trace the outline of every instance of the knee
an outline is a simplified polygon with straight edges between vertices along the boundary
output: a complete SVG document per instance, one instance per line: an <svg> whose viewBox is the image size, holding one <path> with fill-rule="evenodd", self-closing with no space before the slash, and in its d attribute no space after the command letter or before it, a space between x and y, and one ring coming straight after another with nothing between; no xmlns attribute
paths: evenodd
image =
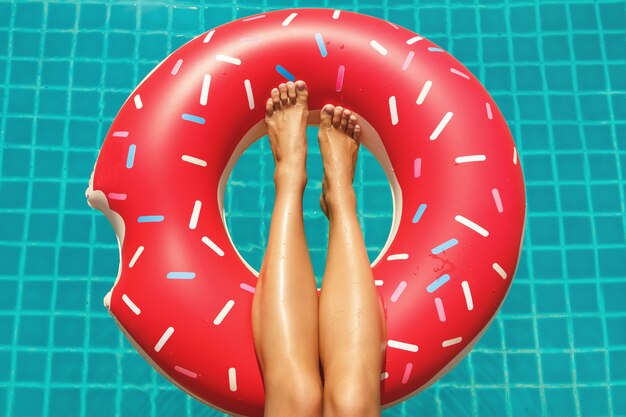
<svg viewBox="0 0 626 417"><path fill-rule="evenodd" d="M266 389L266 415L284 415L289 416L320 417L322 414L322 385L313 378L309 378L303 377L295 378L284 378L280 384L275 383ZM278 406L284 412L275 414L271 413L267 413L272 406L271 402Z"/></svg>
<svg viewBox="0 0 626 417"><path fill-rule="evenodd" d="M378 417L381 415L380 404L380 396L379 387L367 387L360 383L354 383L341 386L331 387L333 386L325 386L324 391L324 415L347 417Z"/></svg>

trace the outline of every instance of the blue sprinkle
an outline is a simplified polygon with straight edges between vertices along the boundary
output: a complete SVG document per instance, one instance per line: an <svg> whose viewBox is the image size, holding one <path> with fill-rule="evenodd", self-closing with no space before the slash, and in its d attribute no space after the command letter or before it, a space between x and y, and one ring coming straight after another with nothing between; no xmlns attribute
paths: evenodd
<svg viewBox="0 0 626 417"><path fill-rule="evenodd" d="M428 51L433 52L443 52L443 49L442 48L434 47L430 47L429 46Z"/></svg>
<svg viewBox="0 0 626 417"><path fill-rule="evenodd" d="M327 56L327 50L321 34L322 33L316 33L315 36L315 38L317 42L318 47L319 47L322 58Z"/></svg>
<svg viewBox="0 0 626 417"><path fill-rule="evenodd" d="M285 69L285 68L280 65L276 65L276 71L280 74L286 78L290 81L294 81L295 80L295 76Z"/></svg>
<svg viewBox="0 0 626 417"><path fill-rule="evenodd" d="M133 167L136 150L136 145L132 143L129 147L127 159L126 164L126 168L131 168Z"/></svg>
<svg viewBox="0 0 626 417"><path fill-rule="evenodd" d="M443 243L432 249L432 254L436 255L458 244L458 240L456 239L451 239Z"/></svg>
<svg viewBox="0 0 626 417"><path fill-rule="evenodd" d="M168 272L167 274L167 278L170 279L194 279L197 275L193 272Z"/></svg>
<svg viewBox="0 0 626 417"><path fill-rule="evenodd" d="M431 283L426 289L428 293L432 293L438 289L443 285L450 280L450 276L447 274L445 274L440 277Z"/></svg>
<svg viewBox="0 0 626 417"><path fill-rule="evenodd" d="M417 223L420 219L427 207L427 205L425 204L421 204L417 210L414 216L412 221L413 223Z"/></svg>
<svg viewBox="0 0 626 417"><path fill-rule="evenodd" d="M161 222L165 219L163 215L149 215L147 216L140 216L138 217L138 221L139 223L150 222Z"/></svg>
<svg viewBox="0 0 626 417"><path fill-rule="evenodd" d="M189 121L200 124L205 124L205 119L201 117L189 114L183 113L182 115L182 119L188 121Z"/></svg>

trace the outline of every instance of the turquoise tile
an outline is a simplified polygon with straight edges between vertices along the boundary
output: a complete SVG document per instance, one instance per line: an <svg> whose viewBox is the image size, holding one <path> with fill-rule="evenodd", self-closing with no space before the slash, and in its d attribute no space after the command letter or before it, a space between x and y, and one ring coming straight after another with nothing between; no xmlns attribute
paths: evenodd
<svg viewBox="0 0 626 417"><path fill-rule="evenodd" d="M88 389L86 393L85 409L87 414L94 417L106 417L115 415L116 403L116 397L117 393L116 389L97 387Z"/></svg>
<svg viewBox="0 0 626 417"><path fill-rule="evenodd" d="M47 14L47 29L73 29L76 22L77 6L74 4L52 3L48 5Z"/></svg>
<svg viewBox="0 0 626 417"><path fill-rule="evenodd" d="M26 310L50 310L52 303L50 295L53 289L53 283L49 281L25 281L22 286L22 298L21 296L22 307Z"/></svg>
<svg viewBox="0 0 626 417"><path fill-rule="evenodd" d="M52 354L51 363L51 380L55 383L65 383L77 385L81 383L83 371L83 354L79 352L72 352L68 351L66 352L56 352Z"/></svg>
<svg viewBox="0 0 626 417"><path fill-rule="evenodd" d="M13 415L10 417L24 417L28 416L33 417L43 415L44 395L44 388L40 387L15 387L14 389L12 401L13 405Z"/></svg>
<svg viewBox="0 0 626 417"><path fill-rule="evenodd" d="M50 391L50 402L49 402L47 415L51 417L76 417L80 416L80 409L81 405L80 396L80 388L52 388Z"/></svg>
<svg viewBox="0 0 626 417"><path fill-rule="evenodd" d="M592 417L603 417L611 414L610 410L608 394L609 388L605 387L580 387L577 389L578 399L580 406L580 415ZM619 411L614 409L615 415L619 415Z"/></svg>
<svg viewBox="0 0 626 417"><path fill-rule="evenodd" d="M606 360L605 361L606 352L577 352L575 355L575 361L577 380L583 383L601 383L607 379L605 364Z"/></svg>
<svg viewBox="0 0 626 417"><path fill-rule="evenodd" d="M576 410L576 404L574 390L570 388L546 388L547 394L546 393L547 414L553 416L573 416L578 414Z"/></svg>

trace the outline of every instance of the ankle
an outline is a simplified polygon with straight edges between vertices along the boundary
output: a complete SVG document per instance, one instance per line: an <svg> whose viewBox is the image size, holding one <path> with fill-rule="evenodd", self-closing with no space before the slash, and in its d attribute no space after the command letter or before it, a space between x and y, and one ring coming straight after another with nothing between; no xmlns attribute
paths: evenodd
<svg viewBox="0 0 626 417"><path fill-rule="evenodd" d="M324 193L324 198L329 218L335 216L352 215L356 215L356 196L353 188L350 184L350 186L335 187L334 189L327 189Z"/></svg>
<svg viewBox="0 0 626 417"><path fill-rule="evenodd" d="M290 164L285 161L277 163L274 173L274 181L277 193L285 191L288 192L296 192L303 193L307 182L306 167L302 164Z"/></svg>

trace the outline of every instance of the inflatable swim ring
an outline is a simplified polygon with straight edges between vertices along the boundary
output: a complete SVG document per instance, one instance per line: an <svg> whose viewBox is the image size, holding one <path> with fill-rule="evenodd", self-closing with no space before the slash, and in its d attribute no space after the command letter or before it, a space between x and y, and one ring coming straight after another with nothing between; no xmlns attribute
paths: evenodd
<svg viewBox="0 0 626 417"><path fill-rule="evenodd" d="M392 187L394 210L391 234L372 268L386 312L388 341L381 379L382 404L389 408L437 380L470 349L493 318L507 292L518 261L525 220L525 197L523 177L515 147L503 115L477 79L460 63L432 42L392 23L356 13L324 9L295 9L265 13L233 21L199 36L171 54L148 75L126 101L111 126L98 156L87 193L89 204L103 211L114 227L120 247L119 275L104 302L127 338L159 372L194 397L219 410L235 415L258 416L263 414L264 392L251 332L251 304L258 274L237 253L226 228L223 209L223 190L236 159L255 140L265 134L263 105L272 87L286 80L303 79L308 83L312 124L325 102L343 106L357 113L363 128L362 141L382 164Z"/></svg>

